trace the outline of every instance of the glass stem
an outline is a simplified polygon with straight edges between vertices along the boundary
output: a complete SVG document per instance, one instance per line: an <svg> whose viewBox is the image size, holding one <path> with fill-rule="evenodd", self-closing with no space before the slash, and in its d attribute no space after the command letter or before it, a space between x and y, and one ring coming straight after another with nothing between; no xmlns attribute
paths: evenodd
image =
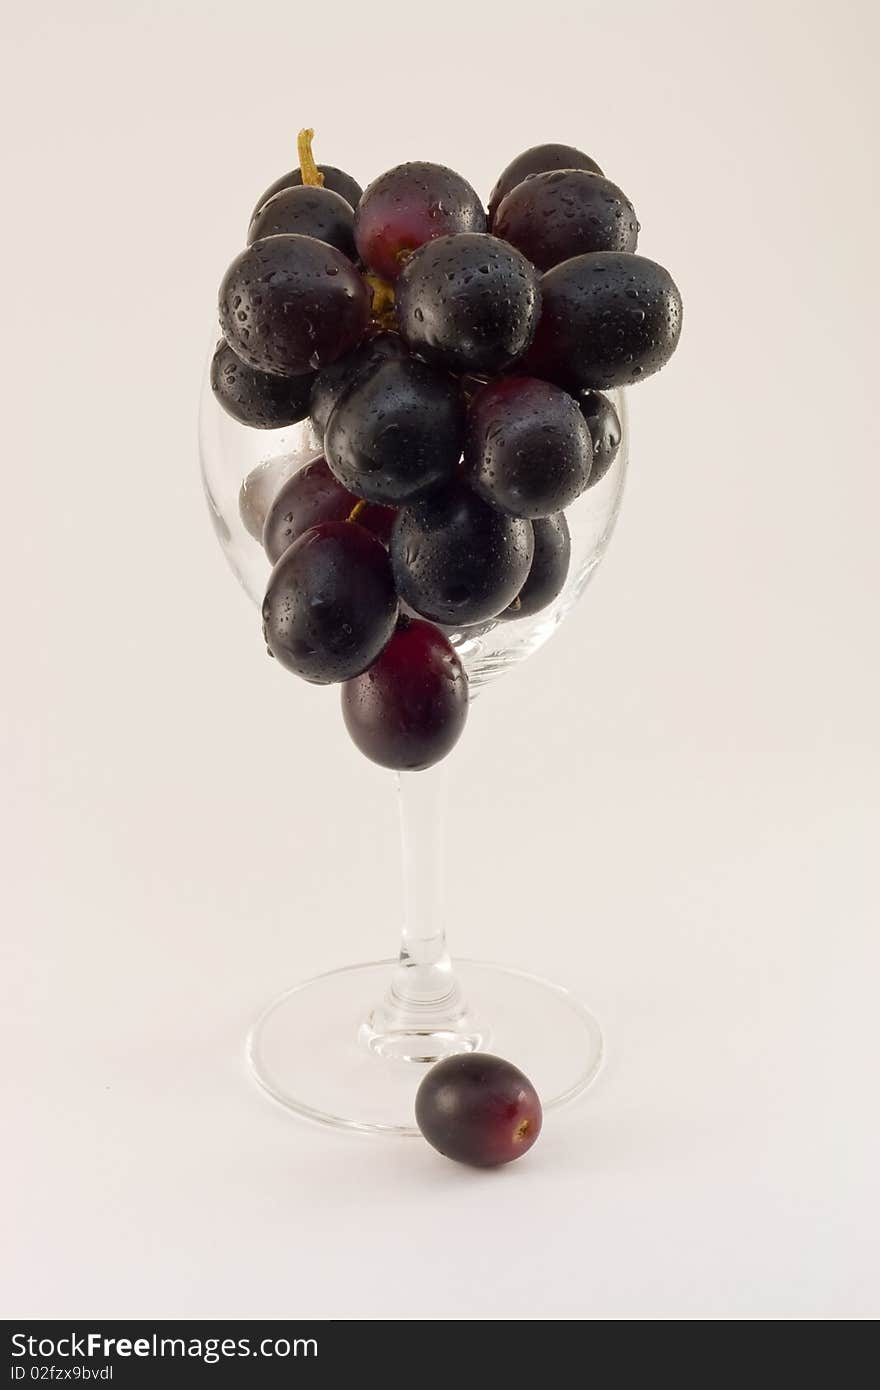
<svg viewBox="0 0 880 1390"><path fill-rule="evenodd" d="M400 1003L424 1007L453 1001L457 993L445 932L445 843L449 784L446 760L434 768L421 773L397 773L397 783L401 841L404 915L399 963L392 979L392 994Z"/></svg>
<svg viewBox="0 0 880 1390"><path fill-rule="evenodd" d="M453 970L445 936L445 867L444 852L448 782L448 769L443 763L428 771L397 775L402 848L404 915L400 953L383 1000L372 1009L361 1028L361 1039L369 1049L383 1057L416 1062L432 1062L454 1053L473 1050L484 1044L483 1034L467 1007Z"/></svg>

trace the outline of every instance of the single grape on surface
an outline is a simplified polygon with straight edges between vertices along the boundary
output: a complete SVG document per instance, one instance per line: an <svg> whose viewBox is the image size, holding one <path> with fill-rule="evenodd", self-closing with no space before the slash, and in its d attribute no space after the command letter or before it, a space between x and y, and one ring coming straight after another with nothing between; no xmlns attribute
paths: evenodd
<svg viewBox="0 0 880 1390"><path fill-rule="evenodd" d="M534 340L522 364L523 371L552 381L570 390L603 389L628 385L648 377L666 364L677 346L682 322L681 297L668 271L656 263L636 254L600 252L575 257L545 273L541 279L542 310Z"/></svg>
<svg viewBox="0 0 880 1390"><path fill-rule="evenodd" d="M274 195L253 218L248 231L247 240L249 245L266 237L282 234L297 234L312 237L333 246L353 261L356 257L354 238L354 213L349 203L340 195L326 188L300 185L285 189Z"/></svg>
<svg viewBox="0 0 880 1390"><path fill-rule="evenodd" d="M459 657L445 636L427 622L402 618L393 636L370 669L342 686L343 717L352 739L363 754L380 765L402 771L421 771L441 760L452 749L463 731L468 709L468 680Z"/></svg>
<svg viewBox="0 0 880 1390"><path fill-rule="evenodd" d="M240 360L224 340L217 345L211 364L210 379L215 397L226 412L240 423L257 429L276 429L299 422L308 414L314 374L291 377L281 377L257 370Z"/></svg>
<svg viewBox="0 0 880 1390"><path fill-rule="evenodd" d="M278 235L252 244L233 261L221 284L219 308L222 333L238 357L259 370L286 376L314 372L352 350L362 339L369 323L370 297L365 283L349 260L335 248L301 235Z"/></svg>
<svg viewBox="0 0 880 1390"><path fill-rule="evenodd" d="M546 517L565 508L583 492L590 479L593 449L587 422L573 397L558 387L534 378L512 376L489 383L470 401L464 458L465 472L476 493L509 515L534 519Z"/></svg>
<svg viewBox="0 0 880 1390"><path fill-rule="evenodd" d="M451 478L461 458L465 428L465 401L458 384L448 373L410 356L386 358L346 383L329 418L324 438L325 453L332 471L349 490L371 502L396 505L407 503Z"/></svg>
<svg viewBox="0 0 880 1390"><path fill-rule="evenodd" d="M503 198L515 187L531 175L559 169L573 169L586 170L602 176L603 171L592 158L574 147L563 144L543 144L531 148L514 159L505 169L499 178L490 196L488 208L491 225Z"/></svg>
<svg viewBox="0 0 880 1390"><path fill-rule="evenodd" d="M512 602L525 583L532 560L534 544L531 522L505 515L479 497L462 482L456 480L444 489L438 489L399 512L392 531L390 550L398 593L414 612L427 619L452 626L475 624L498 615Z"/></svg>
<svg viewBox="0 0 880 1390"><path fill-rule="evenodd" d="M440 237L424 246L409 259L397 285L397 313L401 335L414 352L453 372L487 375L505 370L526 351L534 335L540 308L539 275L520 252L494 236L474 233Z"/></svg>
<svg viewBox="0 0 880 1390"><path fill-rule="evenodd" d="M517 1067L500 1058L477 1051L451 1056L436 1064L424 1077L416 1093L415 1113L418 1126L426 1140L444 1156L462 1163L482 1167L496 1167L523 1156L537 1140L542 1126L542 1107L534 1086Z"/></svg>
<svg viewBox="0 0 880 1390"><path fill-rule="evenodd" d="M534 555L527 579L517 597L501 616L507 620L530 616L548 606L562 590L568 575L571 549L570 533L564 513L560 513L532 522L534 535Z"/></svg>
<svg viewBox="0 0 880 1390"><path fill-rule="evenodd" d="M270 561L274 564L296 539L306 531L322 522L340 522L348 520L359 500L336 479L324 458L317 458L295 473L283 485L268 510L262 532L262 542ZM389 541L395 513L391 508L369 504L357 514L357 523L373 533L386 545Z"/></svg>
<svg viewBox="0 0 880 1390"><path fill-rule="evenodd" d="M516 246L533 265L544 271L574 256L597 251L636 251L639 225L632 205L621 190L607 178L582 170L559 170L529 176L506 196L498 210L493 226L494 234Z"/></svg>
<svg viewBox="0 0 880 1390"><path fill-rule="evenodd" d="M603 478L617 457L622 438L622 430L617 410L609 399L599 391L585 391L578 397L579 405L590 432L593 445L593 465L588 486L593 487Z"/></svg>
<svg viewBox="0 0 880 1390"><path fill-rule="evenodd" d="M324 178L324 187L342 196L353 209L358 205L362 192L361 185L348 174L330 165L322 164L317 166ZM279 192L286 188L302 185L302 169L298 167L281 176L266 190L253 208L252 219L256 216L268 201Z"/></svg>
<svg viewBox="0 0 880 1390"><path fill-rule="evenodd" d="M425 162L401 164L381 175L367 187L357 208L355 228L356 243L360 257L371 270L388 281L395 282L411 252L434 238L457 232L483 232L486 228L486 214L474 189L459 175L447 167Z"/></svg>
<svg viewBox="0 0 880 1390"><path fill-rule="evenodd" d="M356 349L317 374L312 389L309 412L316 431L323 438L332 411L349 383L370 372L381 362L393 357L397 358L407 356L407 349L398 335L385 333L367 339Z"/></svg>
<svg viewBox="0 0 880 1390"><path fill-rule="evenodd" d="M281 555L270 576L262 610L265 640L269 651L284 666L313 683L324 684L352 679L373 663L393 633L399 612L389 558L381 542L366 529L350 521L321 523L305 532Z"/></svg>

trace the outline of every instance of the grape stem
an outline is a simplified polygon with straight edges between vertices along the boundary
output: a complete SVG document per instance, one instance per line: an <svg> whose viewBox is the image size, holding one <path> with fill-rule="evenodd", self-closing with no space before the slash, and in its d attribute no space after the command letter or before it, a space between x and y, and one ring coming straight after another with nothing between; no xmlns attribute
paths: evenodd
<svg viewBox="0 0 880 1390"><path fill-rule="evenodd" d="M383 329L387 331L393 331L396 326L395 305L395 295L393 287L378 276L367 272L363 277L367 283L371 293L371 310L374 321Z"/></svg>
<svg viewBox="0 0 880 1390"><path fill-rule="evenodd" d="M347 518L347 522L356 522L359 518L367 506L367 502L361 498L355 505Z"/></svg>
<svg viewBox="0 0 880 1390"><path fill-rule="evenodd" d="M298 133L297 144L299 161L303 186L319 187L324 185L324 176L318 168L312 152L312 141L314 137L314 130L310 128L304 128Z"/></svg>

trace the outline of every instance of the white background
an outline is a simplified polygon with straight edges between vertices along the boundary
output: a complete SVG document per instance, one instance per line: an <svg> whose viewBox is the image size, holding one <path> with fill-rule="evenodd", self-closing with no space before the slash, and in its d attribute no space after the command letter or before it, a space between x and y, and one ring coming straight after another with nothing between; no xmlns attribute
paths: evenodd
<svg viewBox="0 0 880 1390"><path fill-rule="evenodd" d="M876 394L878 205L869 144L876 127L876 8L872 3L468 4L125 3L48 0L6 18L4 38L2 565L3 834L4 1315L81 1317L864 1318L880 1312L877 1281L878 452ZM667 372L632 391L632 476L616 541L584 604L549 648L477 704L459 754L451 853L458 949L565 977L602 1017L611 1054L586 1100L553 1117L528 1160L491 1176L451 1166L420 1143L356 1139L301 1124L258 1094L245 1075L240 1044L247 1023L272 992L316 970L392 951L398 916L392 787L346 743L333 694L304 687L264 660L257 616L226 571L206 516L197 473L194 413L216 288L259 191L292 163L296 129L316 125L318 156L366 180L404 158L448 162L486 194L501 166L528 144L559 139L587 148L636 202L643 251L671 266L687 303L682 347Z"/></svg>

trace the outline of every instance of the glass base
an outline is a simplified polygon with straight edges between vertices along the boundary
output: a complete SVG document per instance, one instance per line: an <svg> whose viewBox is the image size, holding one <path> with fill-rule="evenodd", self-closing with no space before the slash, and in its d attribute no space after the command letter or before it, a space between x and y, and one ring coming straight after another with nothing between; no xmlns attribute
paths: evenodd
<svg viewBox="0 0 880 1390"><path fill-rule="evenodd" d="M545 1110L565 1103L584 1091L600 1069L603 1052L602 1033L593 1015L565 989L538 977L502 966L457 960L454 971L468 1005L468 1019L477 1021L451 1035L449 1030L425 1031L399 1051L376 1045L375 1012L368 1016L369 1002L385 995L396 961L388 960L347 967L318 976L291 989L272 1002L257 1021L248 1039L248 1059L257 1082L279 1102L302 1116L333 1126L367 1132L415 1135L414 1096L422 1077L437 1058L477 1047L515 1063L534 1083Z"/></svg>

